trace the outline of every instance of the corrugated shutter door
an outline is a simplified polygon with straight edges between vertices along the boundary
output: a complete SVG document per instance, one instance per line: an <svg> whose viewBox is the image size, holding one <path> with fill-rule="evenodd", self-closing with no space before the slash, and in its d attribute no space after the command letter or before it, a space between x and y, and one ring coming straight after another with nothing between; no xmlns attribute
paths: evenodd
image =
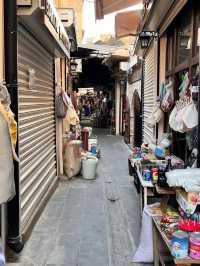
<svg viewBox="0 0 200 266"><path fill-rule="evenodd" d="M145 57L144 70L144 101L143 128L143 142L146 143L151 143L154 137L154 129L148 125L147 120L150 116L153 110L153 108L155 100L156 80L156 62L154 45L151 45Z"/></svg>
<svg viewBox="0 0 200 266"><path fill-rule="evenodd" d="M23 232L25 226L32 221L37 208L41 203L50 187L56 182L57 175L56 166L56 129L55 122L54 91L54 82L53 57L19 24L18 31L18 64L19 102L19 144L20 166L20 185L21 207L21 231ZM29 75L28 70L31 68L35 70L34 88L29 89Z"/></svg>

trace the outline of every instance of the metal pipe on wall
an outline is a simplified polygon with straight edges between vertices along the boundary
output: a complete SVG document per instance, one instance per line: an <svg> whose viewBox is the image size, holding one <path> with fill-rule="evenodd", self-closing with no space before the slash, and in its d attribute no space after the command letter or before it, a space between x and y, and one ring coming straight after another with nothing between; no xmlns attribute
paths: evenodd
<svg viewBox="0 0 200 266"><path fill-rule="evenodd" d="M197 82L199 82L198 95L198 142L197 146L198 144L197 148L198 152L197 157L197 167L200 168L200 29L199 27L198 34L198 44L199 48L198 46L199 52L199 78L198 76L199 81Z"/></svg>
<svg viewBox="0 0 200 266"><path fill-rule="evenodd" d="M16 120L18 123L18 96L17 73L17 5L16 0L10 1L4 0L5 28L4 26L5 32L5 78L8 89L10 94L11 100L11 108L15 115ZM21 252L23 245L20 233L20 210L19 187L19 166L16 161L14 164L14 173L16 193L15 197L8 203L7 215L8 223L8 243L11 249L12 249L16 252ZM18 154L18 148L17 151Z"/></svg>

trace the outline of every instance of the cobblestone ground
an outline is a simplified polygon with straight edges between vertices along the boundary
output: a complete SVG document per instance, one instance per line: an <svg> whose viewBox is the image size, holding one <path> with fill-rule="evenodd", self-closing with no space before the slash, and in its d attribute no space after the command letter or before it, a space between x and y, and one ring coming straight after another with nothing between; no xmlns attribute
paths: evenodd
<svg viewBox="0 0 200 266"><path fill-rule="evenodd" d="M99 140L101 147L101 152L102 156L99 163L97 179L94 181L87 181L80 178L76 178L68 182L61 182L58 188L46 207L40 219L36 225L19 259L19 262L10 265L37 266L129 266L138 264L131 263L131 259L133 252L136 248L138 241L140 229L140 209L139 198L135 189L132 181L128 174L127 159L129 151L127 146L125 145L120 137L112 136L99 133Z"/></svg>

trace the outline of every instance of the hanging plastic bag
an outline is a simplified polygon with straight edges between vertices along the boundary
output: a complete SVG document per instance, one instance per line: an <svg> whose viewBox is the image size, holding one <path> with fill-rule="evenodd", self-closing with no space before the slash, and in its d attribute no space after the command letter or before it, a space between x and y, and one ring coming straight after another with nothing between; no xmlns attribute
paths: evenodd
<svg viewBox="0 0 200 266"><path fill-rule="evenodd" d="M172 129L177 132L184 133L185 131L185 129L182 117L184 110L184 108L179 110L178 111L177 106L175 106L172 111L169 118L169 124Z"/></svg>
<svg viewBox="0 0 200 266"><path fill-rule="evenodd" d="M194 128L198 125L198 113L195 105L193 101L191 101L190 104L187 105L184 109L184 113L182 115L182 119L185 126L187 130L190 130Z"/></svg>
<svg viewBox="0 0 200 266"><path fill-rule="evenodd" d="M175 118L176 127L176 131L181 133L185 133L186 131L186 130L183 120L183 115L185 111L185 107L179 110L178 111Z"/></svg>
<svg viewBox="0 0 200 266"><path fill-rule="evenodd" d="M168 112L172 109L174 102L173 87L173 85L171 81L166 85L166 93L161 103L161 108L164 112Z"/></svg>
<svg viewBox="0 0 200 266"><path fill-rule="evenodd" d="M176 131L177 127L176 116L178 111L176 106L175 106L170 114L169 119L169 124L171 128L175 131Z"/></svg>
<svg viewBox="0 0 200 266"><path fill-rule="evenodd" d="M185 97L188 93L188 89L190 84L189 75L187 71L183 77L183 79L181 85L179 87L179 92L180 90L179 96L181 99Z"/></svg>
<svg viewBox="0 0 200 266"><path fill-rule="evenodd" d="M166 93L166 87L164 82L162 82L160 86L159 98L160 102L162 102L164 97Z"/></svg>
<svg viewBox="0 0 200 266"><path fill-rule="evenodd" d="M67 107L63 100L63 98L62 93L61 93L57 95L55 101L55 109L57 118L61 118L61 119L65 118L67 110Z"/></svg>
<svg viewBox="0 0 200 266"><path fill-rule="evenodd" d="M192 129L196 126L197 126L198 120L198 113L194 104L189 97L185 97L176 102L176 105L172 111L169 118L169 124L171 128L175 131L182 133L184 133L191 130Z"/></svg>
<svg viewBox="0 0 200 266"><path fill-rule="evenodd" d="M147 121L147 122L150 127L153 127L157 124L155 123L159 123L161 119L162 119L164 115L163 112L160 107L160 102L158 98L157 101L154 106L153 110L150 116Z"/></svg>

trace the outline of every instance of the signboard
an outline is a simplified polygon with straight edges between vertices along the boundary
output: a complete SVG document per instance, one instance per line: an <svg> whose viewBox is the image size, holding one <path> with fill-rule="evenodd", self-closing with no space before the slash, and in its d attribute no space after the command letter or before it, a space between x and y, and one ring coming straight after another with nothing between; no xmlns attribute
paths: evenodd
<svg viewBox="0 0 200 266"><path fill-rule="evenodd" d="M62 22L65 28L66 27L70 27L75 21L75 17L74 10L70 8L59 8L61 9L57 9L59 15Z"/></svg>
<svg viewBox="0 0 200 266"><path fill-rule="evenodd" d="M65 30L63 23L62 23L60 18L54 5L54 4L53 0L46 0L45 3L45 10L46 14L54 28L59 36L59 38L67 49L69 49L69 41L68 36Z"/></svg>
<svg viewBox="0 0 200 266"><path fill-rule="evenodd" d="M17 4L18 6L22 6L23 8L23 6L28 7L32 6L32 0L17 0Z"/></svg>

